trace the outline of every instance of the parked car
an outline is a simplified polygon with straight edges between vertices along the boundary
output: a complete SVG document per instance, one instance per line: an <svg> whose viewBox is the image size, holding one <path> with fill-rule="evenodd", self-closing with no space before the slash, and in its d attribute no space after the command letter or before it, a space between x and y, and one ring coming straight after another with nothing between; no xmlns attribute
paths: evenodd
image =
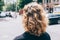
<svg viewBox="0 0 60 40"><path fill-rule="evenodd" d="M6 13L5 12L1 12L0 14L0 18L5 18L6 17Z"/></svg>
<svg viewBox="0 0 60 40"><path fill-rule="evenodd" d="M17 16L16 12L8 11L6 12L1 12L0 14L0 18L11 17L12 18L16 18Z"/></svg>
<svg viewBox="0 0 60 40"><path fill-rule="evenodd" d="M48 13L49 24L56 24L60 23L60 5L56 5L58 6L54 6L53 9L53 13Z"/></svg>
<svg viewBox="0 0 60 40"><path fill-rule="evenodd" d="M60 14L48 14L49 24L56 24L60 23Z"/></svg>
<svg viewBox="0 0 60 40"><path fill-rule="evenodd" d="M18 17L17 16L17 13L15 12L10 12L11 14L10 15L14 18Z"/></svg>

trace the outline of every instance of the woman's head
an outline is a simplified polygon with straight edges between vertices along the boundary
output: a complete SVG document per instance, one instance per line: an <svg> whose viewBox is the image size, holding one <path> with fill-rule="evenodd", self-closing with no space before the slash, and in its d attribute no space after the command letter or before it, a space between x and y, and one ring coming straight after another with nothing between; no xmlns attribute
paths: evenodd
<svg viewBox="0 0 60 40"><path fill-rule="evenodd" d="M46 27L48 23L48 21L46 17L46 12L45 14L44 10L41 5L40 5L36 3L31 3L27 5L25 5L25 7L23 9L23 21L25 30L29 32L34 35L38 36L42 33L46 31Z"/></svg>

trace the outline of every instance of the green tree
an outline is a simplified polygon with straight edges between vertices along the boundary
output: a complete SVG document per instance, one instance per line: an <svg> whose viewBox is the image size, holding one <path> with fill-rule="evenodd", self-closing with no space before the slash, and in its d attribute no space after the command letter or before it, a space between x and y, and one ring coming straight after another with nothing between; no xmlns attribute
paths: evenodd
<svg viewBox="0 0 60 40"><path fill-rule="evenodd" d="M24 7L24 5L25 5L33 1L34 0L18 0L19 2L18 7L19 5L19 9Z"/></svg>
<svg viewBox="0 0 60 40"><path fill-rule="evenodd" d="M17 10L21 9L27 4L31 2L33 2L33 0L18 0L18 2L17 6L18 6ZM42 3L42 0L37 0L38 3Z"/></svg>
<svg viewBox="0 0 60 40"><path fill-rule="evenodd" d="M7 11L16 11L16 4L8 4L6 10Z"/></svg>
<svg viewBox="0 0 60 40"><path fill-rule="evenodd" d="M4 10L3 9L4 4L4 0L0 0L0 11Z"/></svg>
<svg viewBox="0 0 60 40"><path fill-rule="evenodd" d="M42 3L43 0L39 0L36 2L41 3Z"/></svg>

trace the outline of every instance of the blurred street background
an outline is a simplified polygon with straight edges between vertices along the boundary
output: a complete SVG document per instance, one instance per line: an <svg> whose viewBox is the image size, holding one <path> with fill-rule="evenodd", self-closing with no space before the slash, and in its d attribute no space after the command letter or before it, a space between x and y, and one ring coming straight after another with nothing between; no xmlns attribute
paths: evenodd
<svg viewBox="0 0 60 40"><path fill-rule="evenodd" d="M22 34L23 32L24 34L24 30L22 20L22 16L23 12L22 8L27 4L31 2L36 2L40 4L40 6L41 4L44 9L46 13L46 15L49 20L49 25L47 27L46 32L48 32L50 34L51 40L60 40L60 30L59 32L60 26L60 0L0 0L0 40L12 40L17 36Z"/></svg>
<svg viewBox="0 0 60 40"><path fill-rule="evenodd" d="M18 15L16 19L6 18L1 20L3 21L0 21L0 40L13 40L16 36L21 35L24 31L24 29L22 23L22 16L20 16ZM55 24L57 25L50 25L48 26L46 31L50 34L52 40L60 40L60 24Z"/></svg>

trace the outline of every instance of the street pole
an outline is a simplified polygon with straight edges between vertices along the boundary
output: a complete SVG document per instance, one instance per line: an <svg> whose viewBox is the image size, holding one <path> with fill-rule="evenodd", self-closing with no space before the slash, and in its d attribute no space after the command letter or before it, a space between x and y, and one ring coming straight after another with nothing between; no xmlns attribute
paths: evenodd
<svg viewBox="0 0 60 40"><path fill-rule="evenodd" d="M17 11L17 2L19 1L16 0L16 13Z"/></svg>

